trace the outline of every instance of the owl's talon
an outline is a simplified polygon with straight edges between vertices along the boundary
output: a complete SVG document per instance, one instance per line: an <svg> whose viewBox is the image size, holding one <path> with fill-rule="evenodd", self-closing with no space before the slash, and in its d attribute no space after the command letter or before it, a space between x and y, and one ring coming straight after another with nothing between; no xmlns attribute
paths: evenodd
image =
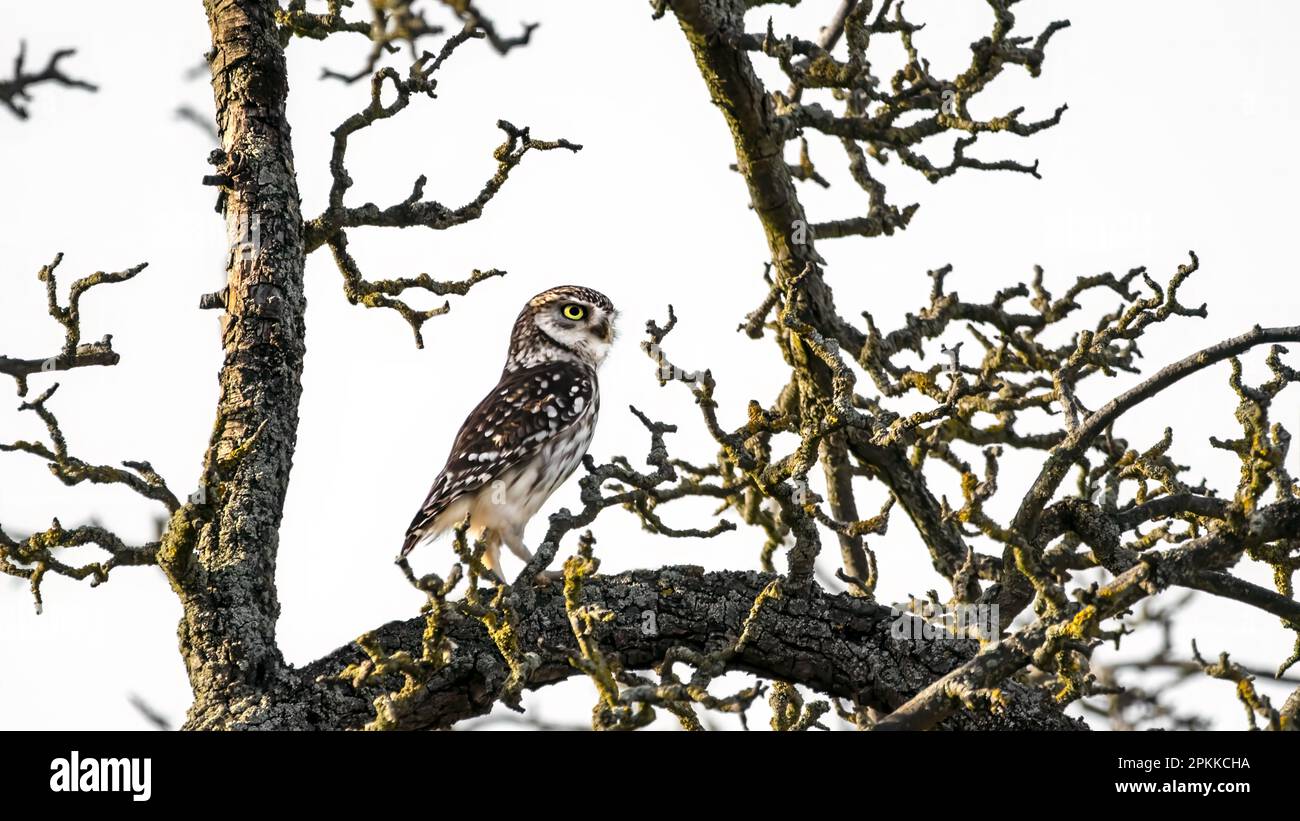
<svg viewBox="0 0 1300 821"><path fill-rule="evenodd" d="M553 583L558 582L562 582L564 578L564 573L560 570L543 570L534 577L535 584L540 587L548 587Z"/></svg>

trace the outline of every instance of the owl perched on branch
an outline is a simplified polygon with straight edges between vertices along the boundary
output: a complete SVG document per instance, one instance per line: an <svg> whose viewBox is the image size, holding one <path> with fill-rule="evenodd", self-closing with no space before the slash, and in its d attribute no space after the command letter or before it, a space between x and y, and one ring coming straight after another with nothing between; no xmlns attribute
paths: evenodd
<svg viewBox="0 0 1300 821"><path fill-rule="evenodd" d="M526 562L533 556L523 542L524 527L556 489L571 475L586 453L594 431L599 403L597 371L613 343L617 313L608 297L594 290L575 286L558 286L531 298L514 323L507 361L498 383L470 414L458 433L448 459L407 532L401 555L455 527L468 515L470 535L485 542L484 564L503 582L499 554L501 543Z"/></svg>

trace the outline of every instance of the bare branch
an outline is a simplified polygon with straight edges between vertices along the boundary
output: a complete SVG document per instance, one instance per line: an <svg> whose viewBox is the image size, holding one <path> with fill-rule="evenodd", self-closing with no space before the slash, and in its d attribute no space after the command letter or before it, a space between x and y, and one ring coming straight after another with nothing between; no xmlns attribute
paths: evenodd
<svg viewBox="0 0 1300 821"><path fill-rule="evenodd" d="M75 281L69 291L67 306L59 305L55 272L64 257L60 252L50 264L42 267L37 277L46 285L48 314L66 329L64 347L58 354L42 359L21 359L0 355L0 374L11 376L16 380L19 396L26 396L27 377L37 373L66 370L80 367L116 365L120 357L112 348L110 335L106 335L97 343L81 343L80 298L94 286L123 282L132 278L146 267L146 262L120 272L110 273L100 271Z"/></svg>
<svg viewBox="0 0 1300 821"><path fill-rule="evenodd" d="M521 34L511 37L501 36L494 23L481 12L471 0L440 0L441 3L450 9L469 27L475 28L483 32L492 46L499 54L504 55L514 48L526 45L530 42L533 31L540 26L536 23L523 23Z"/></svg>
<svg viewBox="0 0 1300 821"><path fill-rule="evenodd" d="M369 281L363 277L354 259L347 251L347 238L345 232L340 232L327 242L344 280L344 293L351 304L361 304L368 308L382 307L396 310L411 327L418 348L423 348L422 326L429 319L447 313L450 309L450 302L430 309L416 310L398 296L411 289L422 290L435 295L466 294L472 286L486 279L505 275L504 271L492 269L486 271L474 270L467 279L460 281L441 281L432 279L427 273L414 277Z"/></svg>
<svg viewBox="0 0 1300 821"><path fill-rule="evenodd" d="M59 67L60 62L76 53L75 49L63 49L53 52L43 69L36 72L28 72L25 67L26 51L26 42L20 42L19 51L15 59L12 78L0 79L0 104L9 109L12 114L21 120L28 119L29 113L26 103L31 100L30 89L43 83L81 89L93 92L98 90L96 86L88 82L67 76Z"/></svg>
<svg viewBox="0 0 1300 821"><path fill-rule="evenodd" d="M391 118L407 107L415 93L435 97L436 81L433 74L454 51L467 40L486 37L482 31L469 27L448 39L436 57L426 51L411 66L405 80L392 68L384 68L373 75L370 104L335 128L330 168L333 181L326 210L304 226L306 252L327 244L343 277L345 294L352 304L395 309L411 327L418 347L423 347L422 326L426 321L449 311L450 304L417 310L400 297L407 290L422 290L435 295L463 294L480 281L506 273L497 269L475 271L462 282L437 281L427 275L370 281L361 274L359 265L348 251L347 229L359 227L423 227L442 230L479 218L485 206L496 194L527 151L563 148L576 151L582 147L565 141L533 141L527 128L519 129L504 120L497 124L507 135L507 140L493 153L499 164L496 172L473 201L453 210L436 201L423 199L427 178L422 175L416 180L410 195L400 203L383 209L371 203L351 208L344 203L345 193L353 183L345 165L349 136L380 121ZM391 86L397 96L389 105L383 102L384 89Z"/></svg>
<svg viewBox="0 0 1300 821"><path fill-rule="evenodd" d="M987 647L965 664L935 681L880 722L876 729L922 729L933 727L972 694L987 691L1030 662L1050 668L1050 660L1059 653L1070 653L1079 642L1100 634L1102 620L1122 614L1136 602L1172 585L1186 586L1206 571L1230 567L1250 545L1300 537L1300 502L1292 500L1261 508L1238 525L1228 524L1168 551L1148 554L1105 586L1087 593L1081 601L1040 619L1004 640Z"/></svg>

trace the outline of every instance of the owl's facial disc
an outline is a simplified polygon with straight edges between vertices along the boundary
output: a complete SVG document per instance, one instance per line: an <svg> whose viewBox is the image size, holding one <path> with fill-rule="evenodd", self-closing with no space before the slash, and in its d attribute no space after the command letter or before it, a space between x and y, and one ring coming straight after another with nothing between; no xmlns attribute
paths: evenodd
<svg viewBox="0 0 1300 821"><path fill-rule="evenodd" d="M560 294L542 306L536 314L536 320L539 330L557 344L579 356L594 367L599 366L608 353L615 336L615 321L618 313L610 306L576 294Z"/></svg>

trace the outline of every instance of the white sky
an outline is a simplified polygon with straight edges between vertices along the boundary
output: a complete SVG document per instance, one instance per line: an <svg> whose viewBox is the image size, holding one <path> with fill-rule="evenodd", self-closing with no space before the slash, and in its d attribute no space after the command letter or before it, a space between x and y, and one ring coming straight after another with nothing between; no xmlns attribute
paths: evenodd
<svg viewBox="0 0 1300 821"><path fill-rule="evenodd" d="M373 230L351 234L354 253L367 275L462 277L475 267L504 267L510 275L484 283L427 326L421 352L396 314L348 306L327 253L308 259L308 349L297 454L279 550L280 644L290 661L303 663L388 620L415 615L421 602L390 560L465 414L495 380L517 308L533 293L564 282L598 286L623 310L622 342L602 372L603 416L591 453L643 458L646 438L626 405L680 425L672 451L699 461L712 451L685 388L660 390L638 345L644 321L674 304L682 321L665 348L684 368L712 367L726 423L741 420L747 398L770 399L783 377L775 346L734 333L735 324L761 300L765 246L737 175L729 134L706 91L674 19L652 21L647 3L483 2L507 33L522 19L542 21L531 46L501 59L482 42L465 45L439 73L439 94L351 140L352 203L400 201L420 172L429 175L428 195L453 206L471 198L492 171L498 117L586 145L581 153L530 154L480 221L448 232ZM1185 304L1210 303L1210 318L1161 325L1142 346L1150 368L1256 324L1295 324L1300 317L1293 258L1297 52L1292 48L1300 6L1272 2L1146 4L1033 2L1016 7L1026 35L1063 16L1074 24L1054 39L1040 80L1012 68L974 108L992 117L1023 103L1034 120L1069 102L1062 125L1029 139L980 140L972 156L1042 161L1043 178L967 171L935 187L893 162L885 172L893 203L922 203L910 229L893 237L819 243L844 316L869 309L885 329L927 301L927 269L953 263L949 286L980 301L1042 266L1058 294L1079 275L1146 265L1162 284L1195 248L1203 266L1182 291ZM26 124L0 113L0 352L45 357L59 349L62 331L46 314L37 269L64 250L63 286L91 271L151 263L134 282L95 290L83 303L85 339L112 333L121 365L66 373L53 404L75 455L92 462L149 459L178 493L194 487L217 396L217 313L197 310L198 295L221 287L224 228L203 185L210 138L174 115L180 104L211 112L208 82L183 79L210 44L200 2L62 3L56 15L35 4L0 0L0 66L25 38L35 67L56 47L80 49L64 68L101 85L99 94L39 87ZM127 695L136 693L179 722L190 697L175 643L179 608L159 571L126 568L98 589L51 577L39 618L22 583L0 577L0 728L144 728ZM342 35L326 43L292 43L290 116L305 214L319 213L328 187L329 130L367 102L368 86L318 81L321 66L354 71L368 44ZM123 489L61 486L35 458L0 456L0 520L11 534L97 517L130 541L152 538L156 510ZM1230 492L1238 468L1205 439L1237 435L1225 364L1126 416L1119 432L1144 447L1175 425L1174 457ZM717 568L755 567L762 536L745 530L711 542L657 540L617 509L599 520L597 552L606 570L687 562ZM1176 641L1271 669L1288 654L1292 637L1274 619L1232 603L1200 601ZM941 76L960 69L991 20L985 4L909 0L909 19L930 23L915 41ZM883 602L941 586L911 525L899 514L877 549ZM813 157L834 187L801 189L814 221L860 215L866 209L833 141L812 140ZM584 723L595 694L586 680L524 697L540 718ZM1183 702L1236 729L1243 719L1230 684L1206 681L1182 687ZM837 2L806 0L801 10L771 7L779 26L811 37ZM41 437L43 430L13 394L0 404L0 440ZM1034 459L1005 460L996 514L1005 515L1033 476ZM446 572L452 552L441 542L416 554L416 566ZM707 504L664 510L666 520L683 525L706 525ZM1093 405L1132 382L1123 377L1083 392ZM1296 427L1297 392L1278 402L1275 418ZM1088 301L1081 326L1115 305L1105 298ZM576 502L576 481L554 496L547 510ZM884 495L872 486L861 500L870 511ZM943 475L933 485L956 499L956 485ZM1267 585L1269 569L1256 566L1245 577ZM1263 691L1280 700L1287 688L1263 683ZM1252 358L1247 374L1262 374L1262 353Z"/></svg>

